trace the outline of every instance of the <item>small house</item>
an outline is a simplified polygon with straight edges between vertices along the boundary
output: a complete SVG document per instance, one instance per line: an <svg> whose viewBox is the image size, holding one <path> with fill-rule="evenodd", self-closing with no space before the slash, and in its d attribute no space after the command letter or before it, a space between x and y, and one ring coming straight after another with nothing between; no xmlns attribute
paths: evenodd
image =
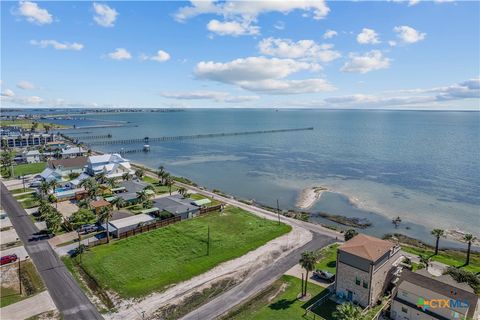
<svg viewBox="0 0 480 320"><path fill-rule="evenodd" d="M122 233L130 231L142 226L154 223L155 219L151 216L147 214L139 214L120 219L114 220L109 222L109 226L108 228L110 233L115 237L119 237Z"/></svg>
<svg viewBox="0 0 480 320"><path fill-rule="evenodd" d="M103 207L107 207L112 205L107 201L103 199L101 199L99 200L92 201L91 200L90 205L95 212L97 215Z"/></svg>

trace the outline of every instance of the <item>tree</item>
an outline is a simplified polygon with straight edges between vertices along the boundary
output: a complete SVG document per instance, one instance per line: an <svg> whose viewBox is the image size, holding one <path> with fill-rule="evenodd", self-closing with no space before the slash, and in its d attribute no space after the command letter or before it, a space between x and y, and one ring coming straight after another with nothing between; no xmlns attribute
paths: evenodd
<svg viewBox="0 0 480 320"><path fill-rule="evenodd" d="M161 184L163 184L163 182L164 176L166 172L163 165L162 165L157 169L159 169L157 173L157 175Z"/></svg>
<svg viewBox="0 0 480 320"><path fill-rule="evenodd" d="M107 239L107 243L109 243L110 239L109 230L109 220L111 219L113 211L111 206L104 206L106 207L102 207L99 212L99 221L105 222L106 226Z"/></svg>
<svg viewBox="0 0 480 320"><path fill-rule="evenodd" d="M359 307L356 306L351 303L347 302L349 303L345 303L338 305L337 304L336 310L333 314L334 319L339 320L358 320L362 319L362 313Z"/></svg>
<svg viewBox="0 0 480 320"><path fill-rule="evenodd" d="M111 188L115 188L117 184L116 183L116 179L114 178L107 178L106 180L106 184Z"/></svg>
<svg viewBox="0 0 480 320"><path fill-rule="evenodd" d="M57 189L59 185L57 181L54 179L55 180L51 180L49 183L50 187L53 191L54 192L56 191L56 187Z"/></svg>
<svg viewBox="0 0 480 320"><path fill-rule="evenodd" d="M172 192L172 186L174 185L174 181L172 177L169 174L167 178L166 177L165 183L169 188L169 193L171 196Z"/></svg>
<svg viewBox="0 0 480 320"><path fill-rule="evenodd" d="M42 198L46 198L51 188L51 184L46 181L42 181L39 186L39 187L40 192L41 190Z"/></svg>
<svg viewBox="0 0 480 320"><path fill-rule="evenodd" d="M32 121L32 125L31 130L33 132L37 130L38 129L39 123L34 121L33 123Z"/></svg>
<svg viewBox="0 0 480 320"><path fill-rule="evenodd" d="M79 208L83 209L87 209L89 210L91 209L90 204L90 202L86 199L82 199L84 200L80 200L78 203Z"/></svg>
<svg viewBox="0 0 480 320"><path fill-rule="evenodd" d="M122 198L117 196L117 197L114 198L111 202L111 204L115 206L118 209L124 207L126 205L126 201Z"/></svg>
<svg viewBox="0 0 480 320"><path fill-rule="evenodd" d="M306 276L305 281L304 288L302 288L303 292L302 291L302 296L304 296L307 294L307 290L308 276L309 272L314 270L315 268L316 258L313 252L303 252L299 261L300 266L306 270Z"/></svg>
<svg viewBox="0 0 480 320"><path fill-rule="evenodd" d="M90 199L94 199L98 192L98 185L95 179L93 178L89 178L84 180L78 185L84 188L87 192Z"/></svg>
<svg viewBox="0 0 480 320"><path fill-rule="evenodd" d="M125 181L129 181L131 179L131 175L129 173L125 173L122 175L122 179Z"/></svg>
<svg viewBox="0 0 480 320"><path fill-rule="evenodd" d="M61 158L62 153L61 149L55 149L54 154L54 158L59 159Z"/></svg>
<svg viewBox="0 0 480 320"><path fill-rule="evenodd" d="M154 204L152 200L149 199L147 200L144 202L143 201L143 206L145 209L149 209L153 207Z"/></svg>
<svg viewBox="0 0 480 320"><path fill-rule="evenodd" d="M444 230L440 229L433 229L431 232L432 235L436 237L435 254L436 256L438 253L439 243L440 237L443 237L444 235Z"/></svg>
<svg viewBox="0 0 480 320"><path fill-rule="evenodd" d="M72 172L68 174L69 181L70 180L71 180L75 179L80 176L80 173L74 172Z"/></svg>
<svg viewBox="0 0 480 320"><path fill-rule="evenodd" d="M45 123L44 122L43 127L45 131L45 133L48 133L52 127L51 125Z"/></svg>
<svg viewBox="0 0 480 320"><path fill-rule="evenodd" d="M178 189L178 193L184 197L185 197L186 193L187 193L187 189L183 187L181 187Z"/></svg>
<svg viewBox="0 0 480 320"><path fill-rule="evenodd" d="M57 232L60 228L62 223L63 217L56 209L50 206L47 210L42 213L42 217L46 224L47 228L49 232L53 233Z"/></svg>
<svg viewBox="0 0 480 320"><path fill-rule="evenodd" d="M48 201L51 203L55 203L57 208L58 208L58 201L57 197L53 194L50 194L48 197Z"/></svg>
<svg viewBox="0 0 480 320"><path fill-rule="evenodd" d="M135 175L139 178L141 179L144 175L145 171L143 169L139 168L140 169L135 170Z"/></svg>
<svg viewBox="0 0 480 320"><path fill-rule="evenodd" d="M150 196L148 192L144 188L144 190L137 192L137 197L138 201L143 203L144 201L148 200Z"/></svg>
<svg viewBox="0 0 480 320"><path fill-rule="evenodd" d="M77 229L83 225L87 224L91 224L95 223L96 219L96 215L91 210L85 209L81 209L69 216L69 221L75 229Z"/></svg>
<svg viewBox="0 0 480 320"><path fill-rule="evenodd" d="M344 237L345 241L347 241L351 239L357 235L358 235L358 232L354 229L350 229L345 232Z"/></svg>
<svg viewBox="0 0 480 320"><path fill-rule="evenodd" d="M102 172L95 175L95 180L100 183L106 183L107 179L106 174L105 172Z"/></svg>
<svg viewBox="0 0 480 320"><path fill-rule="evenodd" d="M3 148L3 151L1 155L1 164L4 172L3 173L4 176L7 177L11 177L12 173L10 169L13 163L13 157L14 159L13 153L10 148L6 147L7 148Z"/></svg>
<svg viewBox="0 0 480 320"><path fill-rule="evenodd" d="M419 255L419 259L421 264L425 266L426 269L428 269L430 262L431 258L429 256L425 255Z"/></svg>
<svg viewBox="0 0 480 320"><path fill-rule="evenodd" d="M470 261L471 247L472 242L477 239L476 238L476 237L471 234L465 234L463 238L464 241L467 242L468 246L467 251L467 256L466 260L465 265L469 265Z"/></svg>

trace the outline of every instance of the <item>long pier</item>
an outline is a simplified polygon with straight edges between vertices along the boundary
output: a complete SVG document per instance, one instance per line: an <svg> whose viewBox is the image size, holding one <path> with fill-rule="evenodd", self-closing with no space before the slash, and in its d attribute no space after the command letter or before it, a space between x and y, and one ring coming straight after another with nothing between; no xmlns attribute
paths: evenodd
<svg viewBox="0 0 480 320"><path fill-rule="evenodd" d="M106 134L108 135L96 135L84 136L76 137L76 140L90 140L101 139L110 138L113 136L110 134Z"/></svg>
<svg viewBox="0 0 480 320"><path fill-rule="evenodd" d="M233 136L248 135L267 134L274 133L291 132L313 130L313 127L308 127L304 128L298 128L282 129L268 130L250 131L238 132L222 133L200 134L195 135L173 136L156 137L152 138L148 137L142 138L117 140L97 141L89 142L88 145L102 145L125 144L143 143L158 142L173 141L184 140L201 139L205 138L228 137Z"/></svg>

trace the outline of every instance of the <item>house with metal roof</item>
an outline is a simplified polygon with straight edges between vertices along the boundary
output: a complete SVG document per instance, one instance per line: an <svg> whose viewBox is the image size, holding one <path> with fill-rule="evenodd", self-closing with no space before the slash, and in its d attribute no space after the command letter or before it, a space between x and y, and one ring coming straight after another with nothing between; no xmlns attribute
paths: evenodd
<svg viewBox="0 0 480 320"><path fill-rule="evenodd" d="M23 161L27 163L37 163L41 162L41 155L39 151L37 150L24 150L21 155L22 162Z"/></svg>
<svg viewBox="0 0 480 320"><path fill-rule="evenodd" d="M93 156L88 157L86 168L86 173L92 176L102 173L106 174L107 178L115 178L122 177L126 173L133 175L134 171L131 167L129 160L125 159L119 154L106 154Z"/></svg>
<svg viewBox="0 0 480 320"><path fill-rule="evenodd" d="M155 222L155 218L147 214L143 214L139 214L128 217L115 220L109 222L109 226L108 229L111 234L115 237L119 237L120 234L137 228L141 226L150 224ZM106 228L105 226L104 224L104 228Z"/></svg>
<svg viewBox="0 0 480 320"><path fill-rule="evenodd" d="M61 155L63 159L73 158L83 156L88 152L86 150L80 147L69 147L71 148L66 148L61 150Z"/></svg>
<svg viewBox="0 0 480 320"><path fill-rule="evenodd" d="M129 181L121 181L119 184L120 186L111 190L115 195L121 198L126 201L131 202L137 199L138 195L137 193L145 189L148 185L148 184L142 181L138 180L131 180Z"/></svg>
<svg viewBox="0 0 480 320"><path fill-rule="evenodd" d="M394 320L429 320L436 319L440 320L461 319L479 319L479 299L472 288L464 283L458 283L450 275L443 275L439 277L432 276L424 269L414 272L404 269L401 273L397 286L393 293L392 305L390 312L390 318Z"/></svg>
<svg viewBox="0 0 480 320"><path fill-rule="evenodd" d="M401 262L400 247L394 243L363 234L359 234L346 242L337 249L336 276L335 291L338 298L358 304L363 307L372 306L379 300L392 280L397 269L397 265Z"/></svg>

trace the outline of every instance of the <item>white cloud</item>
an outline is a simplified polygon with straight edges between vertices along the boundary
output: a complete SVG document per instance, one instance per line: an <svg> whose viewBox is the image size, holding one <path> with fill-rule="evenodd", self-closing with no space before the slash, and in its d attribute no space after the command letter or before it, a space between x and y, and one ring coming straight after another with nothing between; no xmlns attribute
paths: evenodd
<svg viewBox="0 0 480 320"><path fill-rule="evenodd" d="M334 30L329 30L331 29L327 30L323 35L324 40L325 39L329 39L333 37L338 35L338 32Z"/></svg>
<svg viewBox="0 0 480 320"><path fill-rule="evenodd" d="M260 99L258 96L233 96L226 92L214 91L193 91L191 92L176 92L178 93L165 92L161 93L161 96L171 99L186 100L212 100L217 102L238 103L248 102Z"/></svg>
<svg viewBox="0 0 480 320"><path fill-rule="evenodd" d="M71 50L78 51L83 49L84 45L79 43L73 42L74 43L64 42L59 42L55 40L30 40L30 44L42 48L46 48L50 46L57 50Z"/></svg>
<svg viewBox="0 0 480 320"><path fill-rule="evenodd" d="M247 21L242 22L230 21L223 22L213 19L207 25L207 29L210 31L223 36L224 35L238 36L241 35L255 35L259 34L259 26L253 26Z"/></svg>
<svg viewBox="0 0 480 320"><path fill-rule="evenodd" d="M274 28L278 30L284 30L285 28L285 22L281 21L277 21L274 25Z"/></svg>
<svg viewBox="0 0 480 320"><path fill-rule="evenodd" d="M287 14L295 10L303 10L305 16L311 16L317 20L325 18L330 10L324 0L306 0L286 1L280 0L246 1L231 1L218 2L197 0L191 2L190 6L180 8L174 16L177 21L183 22L193 17L204 14L215 14L223 17L224 21L211 20L207 27L211 31L223 35L231 35L235 36L242 35L257 35L260 31L260 27L255 25L258 16L265 13L272 12L278 12Z"/></svg>
<svg viewBox="0 0 480 320"><path fill-rule="evenodd" d="M15 96L15 93L11 90L9 89L4 90L1 94L1 96L7 97L11 97Z"/></svg>
<svg viewBox="0 0 480 320"><path fill-rule="evenodd" d="M290 75L302 71L319 71L321 68L318 64L290 59L284 59L260 57L247 57L224 63L210 61L197 63L194 73L199 78L234 85L247 90L272 94L287 94L321 92L335 89L326 80L322 79L286 80L285 78Z"/></svg>
<svg viewBox="0 0 480 320"><path fill-rule="evenodd" d="M426 33L422 33L409 26L397 26L393 29L397 34L398 38L402 40L403 43L410 44L418 42L425 39L426 35Z"/></svg>
<svg viewBox="0 0 480 320"><path fill-rule="evenodd" d="M108 57L115 60L128 60L132 58L131 54L126 49L122 48L117 48L114 52L108 53Z"/></svg>
<svg viewBox="0 0 480 320"><path fill-rule="evenodd" d="M389 41L388 42L389 46L393 47L397 45L397 42L392 40L391 40Z"/></svg>
<svg viewBox="0 0 480 320"><path fill-rule="evenodd" d="M18 9L17 14L22 16L26 18L29 22L41 25L46 24L50 24L53 20L53 16L45 9L39 7L38 4L30 1L20 1Z"/></svg>
<svg viewBox="0 0 480 320"><path fill-rule="evenodd" d="M375 70L385 69L389 67L391 59L384 57L379 50L373 50L362 55L359 55L352 52L349 56L350 60L345 63L341 70L343 72L366 73Z"/></svg>
<svg viewBox="0 0 480 320"><path fill-rule="evenodd" d="M363 28L361 33L358 34L356 39L358 43L363 44L376 44L380 43L379 36L377 32L375 30L367 28Z"/></svg>
<svg viewBox="0 0 480 320"><path fill-rule="evenodd" d="M420 0L409 0L408 5L409 6L414 6L420 3Z"/></svg>
<svg viewBox="0 0 480 320"><path fill-rule="evenodd" d="M302 59L325 62L329 62L338 58L341 56L340 52L333 50L333 45L329 44L318 44L312 40L300 40L296 42L288 39L265 38L258 45L260 53L281 58Z"/></svg>
<svg viewBox="0 0 480 320"><path fill-rule="evenodd" d="M113 27L118 15L118 12L114 9L105 4L93 3L93 8L95 12L95 14L93 18L96 23L101 26L106 27Z"/></svg>
<svg viewBox="0 0 480 320"><path fill-rule="evenodd" d="M162 50L158 50L155 56L150 57L150 60L153 60L159 62L164 62L169 60L170 58L170 54Z"/></svg>
<svg viewBox="0 0 480 320"><path fill-rule="evenodd" d="M16 86L21 89L26 90L30 90L35 89L35 85L27 81L19 81Z"/></svg>

